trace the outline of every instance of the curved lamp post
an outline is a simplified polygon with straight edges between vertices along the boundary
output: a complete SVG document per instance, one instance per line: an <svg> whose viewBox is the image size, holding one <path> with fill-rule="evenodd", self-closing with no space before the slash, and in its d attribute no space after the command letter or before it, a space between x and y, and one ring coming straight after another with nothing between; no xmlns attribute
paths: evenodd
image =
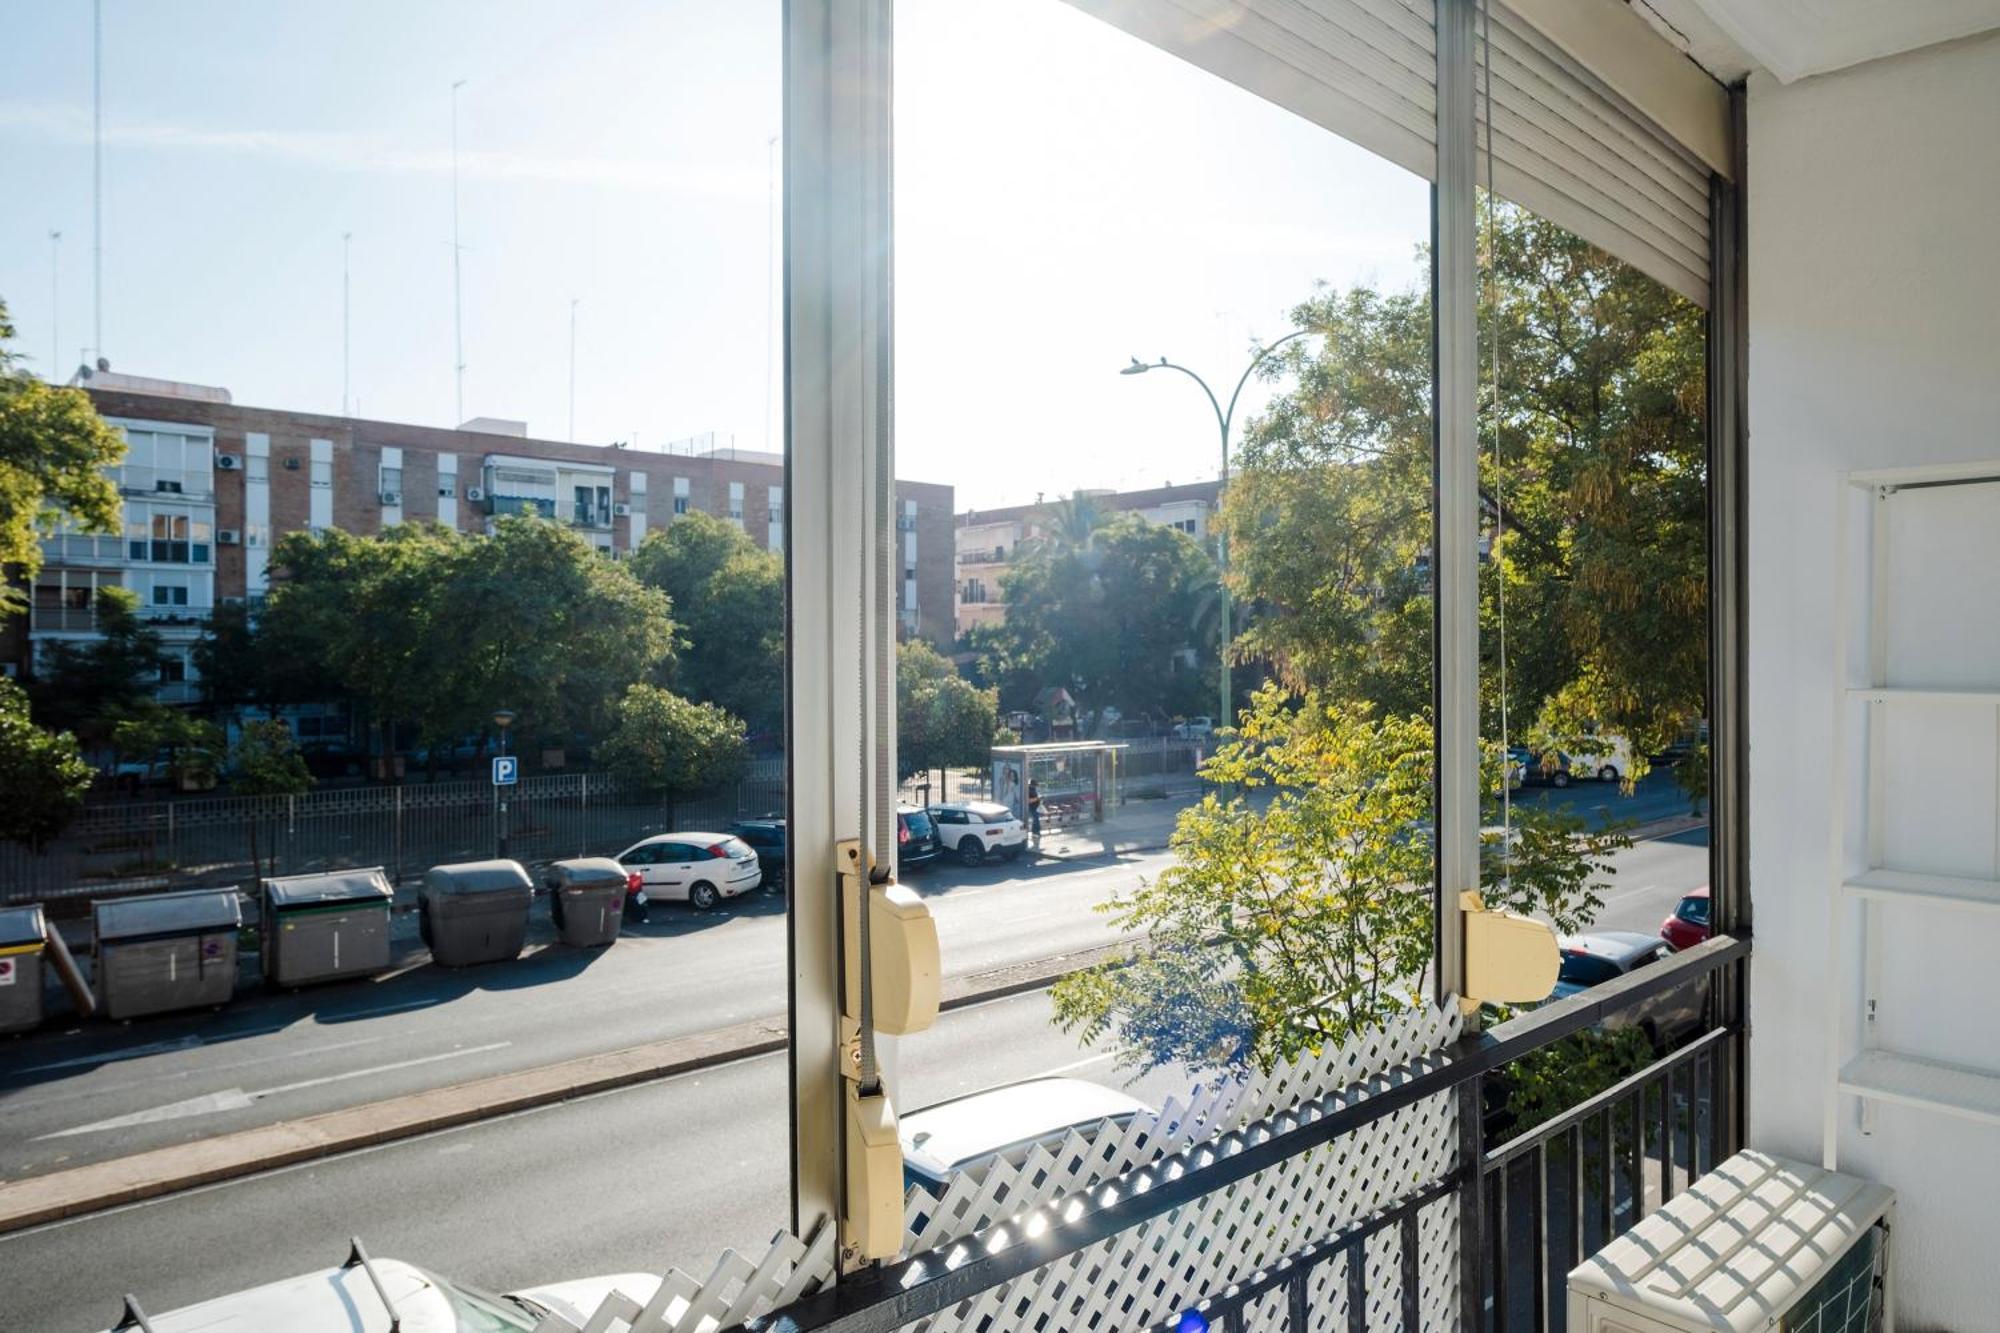
<svg viewBox="0 0 2000 1333"><path fill-rule="evenodd" d="M1199 385L1211 404L1219 429L1221 449L1220 481L1217 505L1219 511L1221 488L1226 488L1229 477L1229 444L1234 412L1241 393L1251 375L1277 349L1308 334L1310 330L1294 330L1257 351L1240 376L1225 409L1203 378L1193 370L1162 357L1156 362L1141 362L1135 357L1119 374L1138 375L1157 369L1169 369L1185 374ZM1217 526L1219 609L1218 654L1219 676L1219 712L1215 722L1218 727L1233 726L1231 675L1226 649L1231 639L1231 599L1227 583L1228 551L1226 534Z"/></svg>

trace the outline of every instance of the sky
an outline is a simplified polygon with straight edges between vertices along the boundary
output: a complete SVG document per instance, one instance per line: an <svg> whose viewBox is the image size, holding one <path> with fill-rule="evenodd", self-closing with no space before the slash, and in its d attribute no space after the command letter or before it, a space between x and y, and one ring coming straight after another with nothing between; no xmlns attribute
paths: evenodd
<svg viewBox="0 0 2000 1333"><path fill-rule="evenodd" d="M337 413L345 390L354 416L455 425L452 108L457 93L463 414L525 419L535 436L570 437L571 309L575 314L574 438L654 447L706 434L754 450L780 431L775 164L781 123L777 0L618 0L307 4L302 0L104 0L103 353L118 371L227 386L239 403ZM1419 286L1430 191L1419 178L1055 0L899 0L896 9L896 422L899 475L954 485L958 510L1020 503L1085 487L1135 488L1216 476L1217 426L1197 387L1179 376L1119 377L1129 357L1173 357L1227 393L1257 343L1289 331L1288 311L1319 285ZM0 62L0 281L30 368L72 370L92 343L91 7L76 0L18 0ZM1271 390L1252 385L1240 423Z"/></svg>

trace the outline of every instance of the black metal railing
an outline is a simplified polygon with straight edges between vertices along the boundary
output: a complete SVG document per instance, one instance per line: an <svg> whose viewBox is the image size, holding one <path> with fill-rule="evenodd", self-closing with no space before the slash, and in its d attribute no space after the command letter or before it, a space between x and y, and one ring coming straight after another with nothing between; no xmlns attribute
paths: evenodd
<svg viewBox="0 0 2000 1333"><path fill-rule="evenodd" d="M1461 1154L1456 1166L1413 1186L1375 1212L1190 1304L1188 1311L1217 1330L1280 1329L1298 1333L1326 1324L1327 1311L1314 1309L1315 1274L1343 1262L1347 1328L1378 1327L1386 1291L1369 1288L1365 1248L1372 1237L1397 1237L1394 1316L1403 1330L1419 1329L1427 1293L1450 1292L1463 1330L1562 1330L1561 1276L1580 1259L1737 1148L1742 969L1750 956L1750 940L1721 936L1653 966L1462 1039L1436 1056L1327 1097L1320 1113L1287 1121L1270 1134L1239 1134L1194 1146L1091 1193L1092 1207L1070 1209L1038 1228L1006 1235L1003 1228L924 1255L850 1275L827 1290L750 1322L755 1333L888 1333L1015 1281L1442 1093L1458 1098ZM1485 1143L1485 1093L1490 1078L1576 1034L1632 1025L1640 1009L1695 986L1704 991L1700 1033L1609 1087L1494 1147ZM1418 1242L1424 1213L1457 1199L1458 1253Z"/></svg>

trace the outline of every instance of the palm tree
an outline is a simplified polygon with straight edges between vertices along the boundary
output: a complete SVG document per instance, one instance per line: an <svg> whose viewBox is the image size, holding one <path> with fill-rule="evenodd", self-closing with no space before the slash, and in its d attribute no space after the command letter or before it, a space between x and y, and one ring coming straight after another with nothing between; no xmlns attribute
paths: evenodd
<svg viewBox="0 0 2000 1333"><path fill-rule="evenodd" d="M1082 551L1091 548L1096 531L1102 526L1104 515L1095 497L1080 490L1070 496L1043 507L1038 516L1038 533L1036 540L1057 551Z"/></svg>

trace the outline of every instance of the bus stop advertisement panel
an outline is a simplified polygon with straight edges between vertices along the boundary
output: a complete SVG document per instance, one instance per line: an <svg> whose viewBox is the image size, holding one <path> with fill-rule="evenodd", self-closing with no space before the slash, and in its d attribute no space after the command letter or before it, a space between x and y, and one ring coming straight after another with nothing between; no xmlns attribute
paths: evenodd
<svg viewBox="0 0 2000 1333"><path fill-rule="evenodd" d="M1119 753L1125 746L1098 741L994 747L991 752L994 800L1007 806L1019 819L1027 820L1027 786L1033 782L1041 799L1042 824L1047 828L1101 822L1110 818L1118 805Z"/></svg>

